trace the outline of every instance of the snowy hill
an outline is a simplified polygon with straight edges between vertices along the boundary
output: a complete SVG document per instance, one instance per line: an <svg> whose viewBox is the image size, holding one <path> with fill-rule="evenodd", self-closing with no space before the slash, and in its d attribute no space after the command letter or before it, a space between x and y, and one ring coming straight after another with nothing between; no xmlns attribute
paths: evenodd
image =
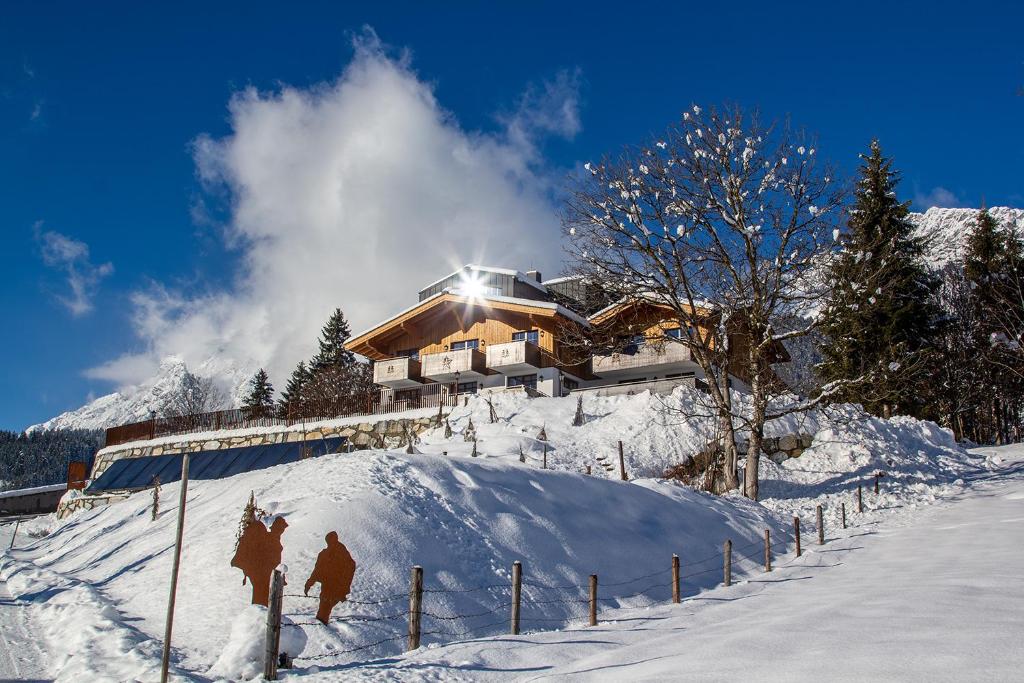
<svg viewBox="0 0 1024 683"><path fill-rule="evenodd" d="M787 552L792 511L811 523L814 501L825 503L833 526L837 500L878 469L887 471L883 493L864 500L870 510L910 509L962 491L967 474L988 466L985 459L964 453L944 429L906 418L879 420L850 407L771 424L769 434L813 433L815 442L803 455L779 465L764 461L764 506L733 496L715 497L648 476L705 442L711 420L681 417L700 396L682 387L672 396L586 397L586 425L572 427L576 400L503 395L493 400L498 419L491 424L488 404L480 397L450 414L451 438L440 428L424 436L416 454L370 451L325 456L190 486L178 611L175 650L181 672L232 678L255 675L261 634L261 608L252 608L239 572L229 566L237 522L251 490L267 513L286 517L284 562L288 568L284 645L310 674L313 665L338 666L402 651L410 565L421 564L426 572L425 644L497 634L506 630L509 571L514 559L525 565L523 630L546 630L579 625L586 615L585 588L590 573L601 576L602 612L665 603L669 597L668 560L678 552L684 567L684 596L716 586L721 576L721 544L726 537L735 543L737 576L759 566L762 531L769 527L781 553ZM151 492L139 492L122 503L81 513L62 524L42 517L29 531L51 530L50 535L0 560L0 572L16 596L47 596L30 605L39 620L53 625L49 648L60 653L57 680L152 678L163 621L163 600L152 600L153 586L166 586L175 521L178 484L163 487L159 519L150 521ZM301 587L329 530L337 530L359 565L350 603L341 605L328 628L311 622L316 603L301 597ZM629 484L598 466L624 442ZM88 623L104 636L70 641L60 624ZM471 418L477 435L478 458L464 437ZM535 437L544 426L550 470L539 469L545 445ZM591 464L595 476L580 473Z"/></svg>
<svg viewBox="0 0 1024 683"><path fill-rule="evenodd" d="M151 411L160 409L166 397L179 389L190 370L195 375L214 378L227 398L223 407L231 407L239 404L251 374L249 370L241 368L231 360L210 359L191 370L181 358L172 356L164 359L156 376L144 383L102 396L76 410L66 412L43 423L29 427L28 431L43 429L99 429L149 419Z"/></svg>
<svg viewBox="0 0 1024 683"><path fill-rule="evenodd" d="M933 207L923 213L911 213L910 218L918 227L922 235L929 239L931 261L937 267L961 258L966 237L973 228L977 219L978 210L970 208L945 208ZM994 207L989 209L990 214L1003 225L1009 225L1024 233L1024 209L1005 207Z"/></svg>

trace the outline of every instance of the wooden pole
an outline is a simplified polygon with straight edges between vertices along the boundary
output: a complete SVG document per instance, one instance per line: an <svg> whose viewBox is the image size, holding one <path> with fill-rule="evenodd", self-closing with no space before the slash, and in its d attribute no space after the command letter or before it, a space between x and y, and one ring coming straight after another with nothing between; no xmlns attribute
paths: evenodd
<svg viewBox="0 0 1024 683"><path fill-rule="evenodd" d="M764 536L764 567L766 572L772 571L771 562L771 552L770 529L765 529Z"/></svg>
<svg viewBox="0 0 1024 683"><path fill-rule="evenodd" d="M547 451L548 449L546 440L543 443L543 459L542 468L547 470Z"/></svg>
<svg viewBox="0 0 1024 683"><path fill-rule="evenodd" d="M672 602L677 604L680 603L680 561L677 555L673 554L672 559Z"/></svg>
<svg viewBox="0 0 1024 683"><path fill-rule="evenodd" d="M161 667L161 683L166 683L168 676L173 619L176 599L176 592L180 561L185 514L190 454L185 452L183 455L176 534L176 538L172 563L172 571L165 627Z"/></svg>
<svg viewBox="0 0 1024 683"><path fill-rule="evenodd" d="M408 650L416 650L420 645L421 623L423 584L423 569L419 566L413 566L411 574L411 579L409 609Z"/></svg>
<svg viewBox="0 0 1024 683"><path fill-rule="evenodd" d="M510 633L513 635L518 635L520 631L521 584L522 566L520 561L514 561L512 571L512 600L511 623Z"/></svg>
<svg viewBox="0 0 1024 683"><path fill-rule="evenodd" d="M862 496L862 485L859 481L857 491L857 513L863 513Z"/></svg>
<svg viewBox="0 0 1024 683"><path fill-rule="evenodd" d="M277 680L278 655L280 640L284 574L276 568L272 576L269 599L265 637L264 676L266 680Z"/></svg>
<svg viewBox="0 0 1024 683"><path fill-rule="evenodd" d="M796 556L800 557L802 553L801 551L800 528L800 522L798 517L794 516L793 521L794 527L794 531L796 547Z"/></svg>
<svg viewBox="0 0 1024 683"><path fill-rule="evenodd" d="M723 566L724 573L723 582L726 587L731 586L731 564L732 544L731 540L726 540L724 546L724 568Z"/></svg>
<svg viewBox="0 0 1024 683"><path fill-rule="evenodd" d="M822 506L820 504L816 506L816 520L819 546L824 544L824 533L823 510Z"/></svg>
<svg viewBox="0 0 1024 683"><path fill-rule="evenodd" d="M587 465L586 468L586 473L587 475L591 475L592 473L592 469L591 465Z"/></svg>
<svg viewBox="0 0 1024 683"><path fill-rule="evenodd" d="M598 580L597 575L590 575L589 580L589 616L590 626L597 626L597 602Z"/></svg>
<svg viewBox="0 0 1024 683"><path fill-rule="evenodd" d="M14 530L12 536L8 550L13 549L16 537L20 523L20 519L16 519Z"/></svg>
<svg viewBox="0 0 1024 683"><path fill-rule="evenodd" d="M875 478L874 483L874 493L877 494L879 493L879 483L880 475L879 473L875 473L874 478Z"/></svg>
<svg viewBox="0 0 1024 683"><path fill-rule="evenodd" d="M625 469L624 460L623 445L621 441L618 441L618 452L619 458L620 476L622 481L628 481L628 476Z"/></svg>
<svg viewBox="0 0 1024 683"><path fill-rule="evenodd" d="M845 529L847 528L845 501L841 505L841 520L842 528Z"/></svg>

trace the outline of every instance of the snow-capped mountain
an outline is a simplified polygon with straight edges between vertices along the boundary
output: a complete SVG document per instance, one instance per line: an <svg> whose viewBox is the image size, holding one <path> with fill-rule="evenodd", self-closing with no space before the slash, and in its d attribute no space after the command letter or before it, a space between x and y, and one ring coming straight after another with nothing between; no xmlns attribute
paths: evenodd
<svg viewBox="0 0 1024 683"><path fill-rule="evenodd" d="M190 370L183 359L170 355L162 361L158 372L151 380L100 397L75 410L66 412L43 423L29 427L28 431L43 429L97 429L149 419L151 412L159 410L168 397L180 389ZM212 377L225 395L225 408L239 405L252 373L231 360L211 358L190 371L199 377Z"/></svg>
<svg viewBox="0 0 1024 683"><path fill-rule="evenodd" d="M910 218L918 227L922 235L929 239L929 248L930 260L934 266L938 267L961 259L967 235L971 232L977 220L978 210L971 208L943 208L933 207L923 213L911 213ZM994 207L989 209L989 213L1003 225L1014 226L1020 234L1024 234L1024 209L1005 207Z"/></svg>

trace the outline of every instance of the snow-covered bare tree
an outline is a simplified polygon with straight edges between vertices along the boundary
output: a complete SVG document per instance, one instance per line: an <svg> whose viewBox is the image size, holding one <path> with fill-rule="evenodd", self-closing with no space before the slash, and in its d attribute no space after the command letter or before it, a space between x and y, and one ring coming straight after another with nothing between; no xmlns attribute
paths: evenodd
<svg viewBox="0 0 1024 683"><path fill-rule="evenodd" d="M224 408L226 403L226 397L224 393L212 377L201 377L187 371L178 386L164 396L164 402L160 413L162 417L175 418L188 422L198 415Z"/></svg>
<svg viewBox="0 0 1024 683"><path fill-rule="evenodd" d="M584 165L586 170L567 201L564 226L574 270L620 301L653 304L669 311L681 332L662 343L684 343L707 378L710 406L718 418L726 457L724 469L728 485L736 487L737 425L749 431L745 495L757 499L759 458L765 422L777 416L804 408L829 395L829 386L812 400L784 405L778 399L784 388L771 366L785 355L781 342L811 333L817 323L814 313L821 293L814 276L838 240L844 193L829 165L821 161L813 137L784 123L763 124L758 115L735 106L704 110L695 105L661 135L643 146L626 148L620 155ZM750 403L742 409L734 404L728 388L730 376L741 378L751 389ZM592 330L591 348L617 343L611 335L600 342L600 330ZM799 326L780 327L779 320L801 319Z"/></svg>

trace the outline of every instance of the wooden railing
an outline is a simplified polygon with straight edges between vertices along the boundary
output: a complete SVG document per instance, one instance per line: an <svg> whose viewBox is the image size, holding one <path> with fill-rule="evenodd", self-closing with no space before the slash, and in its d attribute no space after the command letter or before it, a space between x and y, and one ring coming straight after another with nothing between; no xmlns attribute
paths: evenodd
<svg viewBox="0 0 1024 683"><path fill-rule="evenodd" d="M178 416L163 417L112 427L106 430L106 446L116 445L172 435L202 432L276 426L287 426L304 421L318 421L352 416L386 414L424 407L455 406L454 386L438 383L424 386L417 398L396 399L394 391L383 388L378 395L368 395L363 398L350 398L338 401L305 401L296 406L270 408L264 411L257 411L241 408Z"/></svg>

